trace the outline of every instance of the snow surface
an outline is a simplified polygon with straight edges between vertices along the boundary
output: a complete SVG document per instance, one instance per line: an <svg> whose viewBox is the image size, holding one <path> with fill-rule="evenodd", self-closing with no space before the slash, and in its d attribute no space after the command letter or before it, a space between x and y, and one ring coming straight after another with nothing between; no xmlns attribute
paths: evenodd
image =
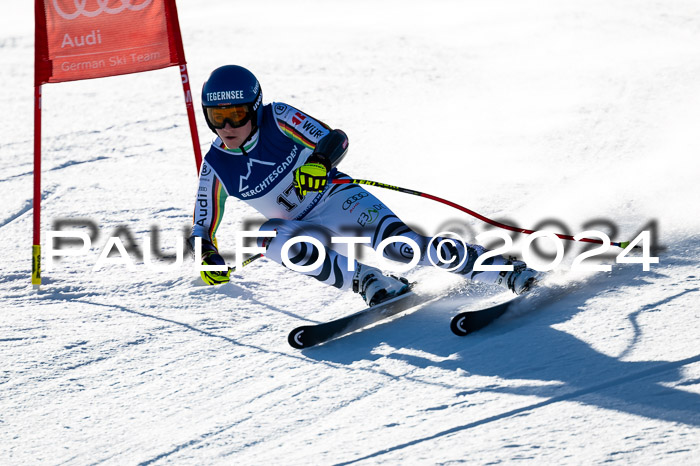
<svg viewBox="0 0 700 466"><path fill-rule="evenodd" d="M266 99L291 103L351 135L352 149L342 168L352 175L417 189L452 200L483 214L531 228L553 219L572 233L595 227L625 241L656 222L661 260L645 273L639 264L618 265L610 252L604 260L613 272L566 272L581 248L573 245L552 280L570 291L554 302L508 314L486 329L463 339L449 333L455 302L445 299L384 324L302 352L287 346L287 332L300 324L330 320L363 307L357 295L338 292L263 260L250 264L227 286L203 287L190 262L156 274L137 259L133 271L120 264L91 271L108 237L125 225L138 245L157 227L164 253L173 254L177 237L191 220L196 176L177 69L44 86L43 237L61 220L94 221L99 234L89 254L60 260L37 292L31 288L33 3L2 0L0 20L0 200L0 229L4 241L0 277L0 464L442 464L551 463L697 464L700 447L700 233L697 178L700 173L700 4L697 0L447 1L262 2L180 1L178 6L193 87L196 92L212 68L229 63L245 64L259 76ZM374 191L408 222L431 234L451 226L473 234L486 230L481 222L434 202L398 193ZM260 217L249 207L231 200L219 235L222 249L233 252L233 233ZM460 287L460 279L424 268L407 274L428 286ZM198 112L199 134L205 149L211 135ZM471 297L485 291L472 286Z"/></svg>

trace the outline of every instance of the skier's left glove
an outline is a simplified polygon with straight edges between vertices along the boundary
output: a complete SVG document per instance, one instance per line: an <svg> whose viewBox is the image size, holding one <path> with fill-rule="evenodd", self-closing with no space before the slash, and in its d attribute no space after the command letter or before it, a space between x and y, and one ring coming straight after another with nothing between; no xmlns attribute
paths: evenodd
<svg viewBox="0 0 700 466"><path fill-rule="evenodd" d="M209 285L218 285L226 283L230 281L230 269L225 271L201 271L200 273L204 282ZM222 256L213 250L209 250L202 253L202 265L226 265Z"/></svg>
<svg viewBox="0 0 700 466"><path fill-rule="evenodd" d="M309 157L304 165L295 170L294 175L294 186L298 193L304 196L310 191L322 191L325 187L327 183L328 173L331 168L330 162L324 156L314 153Z"/></svg>

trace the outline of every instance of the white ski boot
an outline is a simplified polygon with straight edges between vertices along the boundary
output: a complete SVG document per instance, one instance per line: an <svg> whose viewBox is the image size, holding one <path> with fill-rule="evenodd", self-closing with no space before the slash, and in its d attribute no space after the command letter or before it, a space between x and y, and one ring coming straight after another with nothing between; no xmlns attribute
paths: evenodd
<svg viewBox="0 0 700 466"><path fill-rule="evenodd" d="M505 277L499 277L499 281L498 283L519 295L523 293L534 286L542 277L541 273L527 267L525 263L521 261L513 261L514 270L510 272L505 272Z"/></svg>
<svg viewBox="0 0 700 466"><path fill-rule="evenodd" d="M407 279L383 274L382 270L363 264L357 263L357 269L353 277L353 290L362 296L368 306L373 306L387 300L402 294L409 290L410 285Z"/></svg>

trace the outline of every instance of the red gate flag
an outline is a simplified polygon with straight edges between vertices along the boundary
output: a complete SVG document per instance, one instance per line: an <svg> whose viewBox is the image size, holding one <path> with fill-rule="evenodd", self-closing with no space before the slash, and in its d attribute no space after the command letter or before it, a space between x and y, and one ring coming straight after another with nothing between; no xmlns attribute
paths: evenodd
<svg viewBox="0 0 700 466"><path fill-rule="evenodd" d="M36 60L35 85L118 75L157 69L185 63L184 55L174 0L36 0Z"/></svg>
<svg viewBox="0 0 700 466"><path fill-rule="evenodd" d="M179 65L197 170L201 164L201 156L191 93L175 0L35 0L35 90L34 113L34 172L32 282L37 288L41 283L40 213L41 209L41 88L43 84L112 76L159 69L174 65Z"/></svg>

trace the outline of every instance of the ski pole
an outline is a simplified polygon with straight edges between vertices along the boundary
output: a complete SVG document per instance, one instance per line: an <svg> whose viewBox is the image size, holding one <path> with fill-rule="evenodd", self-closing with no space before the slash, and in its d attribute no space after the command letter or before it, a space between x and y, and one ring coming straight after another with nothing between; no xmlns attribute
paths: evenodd
<svg viewBox="0 0 700 466"><path fill-rule="evenodd" d="M330 181L333 184L356 184L372 186L388 189L429 199L442 203L466 213L484 222L502 229L525 234L531 234L536 231L504 224L500 222L490 219L474 211L450 201L433 195L414 190L391 185L384 183L374 181L358 179L334 179ZM624 249L631 243L629 241L617 242L611 241L610 244ZM582 238L577 241L600 244L604 242L598 239ZM573 236L555 233L556 236L564 240L576 241ZM641 246L635 246L636 249Z"/></svg>
<svg viewBox="0 0 700 466"><path fill-rule="evenodd" d="M246 266L258 259L259 259L265 256L261 253L257 253L259 254L254 255L243 261L242 260L241 268ZM231 273L235 273L236 269L236 267L229 267L229 272Z"/></svg>

